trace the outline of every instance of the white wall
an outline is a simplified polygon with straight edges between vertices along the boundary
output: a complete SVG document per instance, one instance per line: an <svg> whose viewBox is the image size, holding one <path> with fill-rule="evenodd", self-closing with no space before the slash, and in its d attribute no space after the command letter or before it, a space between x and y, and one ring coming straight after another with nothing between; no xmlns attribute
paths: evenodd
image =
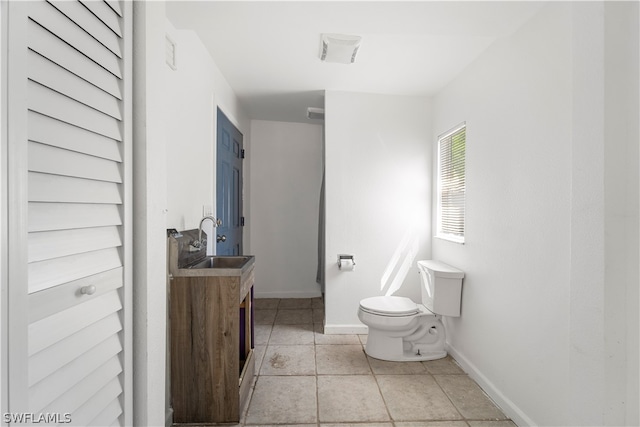
<svg viewBox="0 0 640 427"><path fill-rule="evenodd" d="M203 205L212 206L215 216L216 138L216 113L218 106L243 135L245 144L250 140L250 124L235 94L221 73L196 33L189 30L177 30L166 20L166 32L177 45L177 69L173 70L167 64L162 68L165 77L166 135L169 146L167 156L167 228L175 228L181 230L197 228L203 215ZM207 221L204 226L207 233L212 234L211 222ZM209 254L214 250L214 239L209 239ZM245 167L245 185L248 180Z"/></svg>
<svg viewBox="0 0 640 427"><path fill-rule="evenodd" d="M604 74L604 202L605 296L604 300L605 368L604 372L605 382L604 392L606 399L604 418L605 425L640 425L639 367L639 292L640 274L638 235L639 225L639 196L640 100L639 86L640 64L640 3L605 2L604 7Z"/></svg>
<svg viewBox="0 0 640 427"><path fill-rule="evenodd" d="M513 36L495 44L434 98L434 136L461 121L467 122L467 174L466 243L462 246L434 238L433 257L465 270L461 318L446 320L452 354L519 425L618 425L637 422L637 300L638 267L629 260L637 261L637 157L637 64L612 77L617 66L605 63L604 48L618 49L625 36L605 33L604 5L595 3L549 4ZM617 215L625 215L633 237L612 236ZM635 131L622 132L606 120L635 122ZM625 41L621 57L638 50L636 41ZM620 147L635 157L621 165ZM605 143L605 132L612 132L624 138ZM622 88L635 81L631 98ZM631 104L635 107L623 117L615 116ZM625 291L636 301L625 304ZM624 106L607 112L622 100ZM633 187L619 187L631 181ZM629 250L632 256L619 258ZM636 321L626 329L624 323Z"/></svg>
<svg viewBox="0 0 640 427"><path fill-rule="evenodd" d="M256 267L259 272L254 290L256 297L296 298L320 296L320 287L316 282L319 203L322 174L322 125L313 124L289 123L269 121L251 121L252 140L247 155L251 173L250 184L250 209L247 213L247 221L251 223L249 252L256 256Z"/></svg>
<svg viewBox="0 0 640 427"><path fill-rule="evenodd" d="M360 300L366 297L388 294L404 295L419 301L420 296L416 260L430 259L431 231L431 109L429 99L422 97L409 97L327 91L325 97L325 172L326 176L325 333L340 333L365 332L367 328L358 321L357 312ZM356 270L349 272L339 272L337 265L337 254L351 254L355 256Z"/></svg>
<svg viewBox="0 0 640 427"><path fill-rule="evenodd" d="M133 369L125 375L133 375L133 425L160 426L165 424L165 409L166 324L166 236L165 232L166 194L166 159L167 141L164 133L163 88L164 84L161 70L164 65L164 2L134 2L134 37L133 134L133 248L133 323L134 336Z"/></svg>
<svg viewBox="0 0 640 427"><path fill-rule="evenodd" d="M176 30L166 19L164 2L137 2L134 6L135 34L134 137L134 317L134 421L136 425L160 426L170 422L167 364L166 259L166 228L190 229L198 227L204 205L211 205L215 211L215 146L216 108L220 107L244 135L245 141L250 140L249 123L235 94L194 32ZM165 33L178 44L178 70L171 70L165 63Z"/></svg>

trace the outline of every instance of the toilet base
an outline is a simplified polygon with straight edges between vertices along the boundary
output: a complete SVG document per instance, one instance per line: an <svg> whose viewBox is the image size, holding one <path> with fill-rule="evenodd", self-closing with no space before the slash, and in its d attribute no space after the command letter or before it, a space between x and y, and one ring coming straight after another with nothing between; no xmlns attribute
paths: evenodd
<svg viewBox="0 0 640 427"><path fill-rule="evenodd" d="M381 360L402 362L405 361L425 361L439 359L446 357L447 353L444 349L444 335L437 337L437 342L408 342L404 340L402 336L390 336L388 332L369 328L369 334L365 348L365 353L369 356Z"/></svg>
<svg viewBox="0 0 640 427"><path fill-rule="evenodd" d="M409 361L426 361L439 359L447 357L447 352L443 350L441 351L422 351L418 354L410 351L403 351L402 354L391 355L387 354L377 354L374 350L373 352L365 345L365 353L369 356L376 359L388 361L404 362Z"/></svg>

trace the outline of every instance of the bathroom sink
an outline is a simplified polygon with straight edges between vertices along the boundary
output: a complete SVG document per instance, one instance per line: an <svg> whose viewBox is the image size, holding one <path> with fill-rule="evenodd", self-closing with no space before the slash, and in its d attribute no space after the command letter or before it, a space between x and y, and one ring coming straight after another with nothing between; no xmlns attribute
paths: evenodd
<svg viewBox="0 0 640 427"><path fill-rule="evenodd" d="M170 279L176 277L194 277L198 278L209 277L235 277L239 276L245 278L252 274L255 263L255 256L251 255L230 255L206 256L206 245L199 249L194 247L193 242L199 239L199 229L192 230L184 230L177 236L173 235L168 238L169 266L169 271Z"/></svg>
<svg viewBox="0 0 640 427"><path fill-rule="evenodd" d="M250 261L255 258L252 256L209 256L193 264L186 266L187 269L241 269Z"/></svg>

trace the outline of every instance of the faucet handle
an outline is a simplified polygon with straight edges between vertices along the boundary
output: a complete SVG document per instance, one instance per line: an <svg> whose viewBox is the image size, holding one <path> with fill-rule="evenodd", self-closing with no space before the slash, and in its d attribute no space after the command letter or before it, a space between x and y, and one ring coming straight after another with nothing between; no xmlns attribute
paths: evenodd
<svg viewBox="0 0 640 427"><path fill-rule="evenodd" d="M221 226L223 222L222 221L222 220L218 218L216 221L216 226Z"/></svg>

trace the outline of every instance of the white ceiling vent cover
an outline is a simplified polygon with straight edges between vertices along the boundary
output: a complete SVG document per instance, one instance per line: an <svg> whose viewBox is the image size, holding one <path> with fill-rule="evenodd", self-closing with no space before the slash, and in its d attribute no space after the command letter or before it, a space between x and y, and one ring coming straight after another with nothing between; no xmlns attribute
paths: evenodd
<svg viewBox="0 0 640 427"><path fill-rule="evenodd" d="M361 43L362 38L359 36L335 34L322 34L322 41L320 58L322 61L349 64L354 63Z"/></svg>

